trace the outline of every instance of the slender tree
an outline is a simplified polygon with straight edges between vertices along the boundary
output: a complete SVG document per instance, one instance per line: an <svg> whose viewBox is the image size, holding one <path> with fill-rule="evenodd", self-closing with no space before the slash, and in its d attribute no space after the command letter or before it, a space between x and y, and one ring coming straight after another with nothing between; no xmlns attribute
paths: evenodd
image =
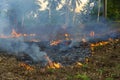
<svg viewBox="0 0 120 80"><path fill-rule="evenodd" d="M61 5L61 0L44 0L44 2L48 1L48 6L47 4L49 17L50 23L51 21L52 12L54 12L58 6L60 3Z"/></svg>
<svg viewBox="0 0 120 80"><path fill-rule="evenodd" d="M81 2L82 4L81 0L65 0L65 4L63 6L64 10L66 13L65 12L66 18L66 22L65 23L67 26L70 21L69 19L70 15L71 10L73 14L72 17L72 23L74 24L75 23L76 15L75 8L76 10L77 5L80 6Z"/></svg>
<svg viewBox="0 0 120 80"><path fill-rule="evenodd" d="M100 14L101 2L101 0L98 0L98 11L97 18L97 22L99 22Z"/></svg>
<svg viewBox="0 0 120 80"><path fill-rule="evenodd" d="M103 13L105 18L107 18L107 0L103 0L104 10L104 12Z"/></svg>
<svg viewBox="0 0 120 80"><path fill-rule="evenodd" d="M80 1L82 0L68 0L72 3L71 4L73 11L73 19L72 20L74 25L75 22L76 14L75 10L78 4L79 7L82 2Z"/></svg>
<svg viewBox="0 0 120 80"><path fill-rule="evenodd" d="M66 17L65 26L68 26L69 22L69 10L70 12L69 4L69 0L65 0L65 3L64 8L66 12L65 15Z"/></svg>

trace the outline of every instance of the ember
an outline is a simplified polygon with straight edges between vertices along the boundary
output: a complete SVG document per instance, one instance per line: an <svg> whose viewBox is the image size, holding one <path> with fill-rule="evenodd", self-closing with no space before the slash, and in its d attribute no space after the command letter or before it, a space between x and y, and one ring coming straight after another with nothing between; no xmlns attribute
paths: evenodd
<svg viewBox="0 0 120 80"><path fill-rule="evenodd" d="M64 34L65 38L65 40L71 40L70 35L71 34L66 34L68 33Z"/></svg>
<svg viewBox="0 0 120 80"><path fill-rule="evenodd" d="M108 41L104 41L93 43L90 44L91 48L92 54L94 54L94 48L99 46L103 46L111 43L112 41L117 42L120 40L118 39L114 39L116 40L109 38Z"/></svg>
<svg viewBox="0 0 120 80"><path fill-rule="evenodd" d="M58 40L54 41L51 41L50 44L51 46L55 46L59 44L61 41L62 40Z"/></svg>
<svg viewBox="0 0 120 80"><path fill-rule="evenodd" d="M26 70L30 70L31 71L35 69L29 65L25 63L20 63L19 66L25 68Z"/></svg>
<svg viewBox="0 0 120 80"><path fill-rule="evenodd" d="M83 67L83 64L79 62L77 62L76 65L81 67L82 65Z"/></svg>
<svg viewBox="0 0 120 80"><path fill-rule="evenodd" d="M87 42L85 38L82 39L83 42Z"/></svg>
<svg viewBox="0 0 120 80"><path fill-rule="evenodd" d="M96 73L99 77L98 79L103 80L102 76L106 77L106 79L109 75L109 74L105 75L102 74L107 73L109 72L102 67L108 66L111 67L117 65L115 64L111 66L112 62L109 64L105 64L101 59L105 57L100 58L101 63L97 60L92 62L94 66L99 67L99 70L91 68L91 64L89 67L88 65L90 61L90 58L93 57L93 53L95 53L96 48L100 47L99 48L107 46L109 50L100 49L99 49L101 54L102 53L101 51L109 52L110 47L112 46L113 47L112 51L114 51L114 49L118 47L116 44L112 44L114 40L114 43L120 40L120 31L117 31L117 26L113 27L114 25L111 26L111 22L107 22L109 18L107 19L101 17L105 14L101 11L108 12L110 11L103 10L101 9L106 6L100 6L103 5L101 0L95 0L97 1L91 0L36 0L1 0L0 5L0 48L1 54L5 54L5 56L8 55L8 57L13 56L14 56L14 59L10 62L15 61L16 66L22 69L15 68L18 70L12 72L11 68L7 68L0 72L0 79L2 74L4 77L2 80L8 80L4 78L7 77L12 80L19 80L17 79L12 79L9 77L14 76L19 77L30 77L23 80L49 80L51 79L46 78L48 79L38 78L42 76L48 76L46 77L52 76L51 80L55 80L59 80L59 78L63 78L60 80L72 80L85 79L89 80L89 78L88 77L93 75L96 77L95 73L91 75L91 74L87 77L87 74L92 73L91 72L87 70L90 70ZM3 60L3 62L0 66L14 66L14 65L9 63L9 60L6 58L1 57L0 60L0 64ZM57 70L62 73L62 76L64 76L63 72L64 73L65 73L66 78L59 77L58 73L53 72L55 70ZM119 56L113 56L110 55L106 62L110 59L116 58L118 57L119 59ZM8 76L2 73L4 72L8 72L11 76ZM70 72L73 73L75 71L77 71L77 73L71 75L67 74ZM24 70L27 72L23 73L23 72L19 73L20 70ZM4 64L6 60L7 61L8 61L9 65ZM81 73L79 72L83 70L88 72ZM117 74L112 75L110 74L110 77L114 76L115 78ZM69 67L73 68L73 72L71 70L69 71ZM48 70L54 70L50 72L44 71L44 70ZM40 70L39 72L40 69L44 69L43 70L43 74ZM37 74L39 76L33 76L33 74ZM116 9L115 13L119 12ZM63 69L67 67L68 68L67 70ZM77 11L78 8L82 8L81 9ZM20 75L20 76L16 74L17 73L21 74ZM54 76L54 73L57 75L58 76ZM75 64L75 67L71 66ZM32 73L27 73L29 72L34 72ZM106 1L108 0L105 0L102 2ZM33 79L31 77L35 77ZM0 68L1 69L4 67ZM79 67L81 68L76 68ZM75 78L77 79L72 79Z"/></svg>
<svg viewBox="0 0 120 80"><path fill-rule="evenodd" d="M9 36L5 36L4 34L0 34L0 38L9 38Z"/></svg>
<svg viewBox="0 0 120 80"><path fill-rule="evenodd" d="M56 63L54 62L52 63L50 64L52 65L48 65L47 68L51 68L55 69L62 68L62 65L60 63Z"/></svg>
<svg viewBox="0 0 120 80"><path fill-rule="evenodd" d="M46 54L45 59L47 60L48 64L46 66L49 68L62 68L60 67L70 65L76 63L78 64L76 65L82 66L81 62L86 61L87 63L86 57L90 57L94 51L94 48L98 46L106 45L114 39L110 38L108 40L104 41L103 42L101 37L100 40L102 40L97 42L98 39L95 38L95 34L92 30L90 33L90 37L94 37L94 41L95 39L97 40L93 43L89 42L89 40L86 40L86 37L88 36L84 36L81 41L78 41L74 42L71 38L70 34L65 33L63 36L64 36L64 39L62 40L56 40L58 39L54 40L45 42L46 41L41 41L38 39L31 38L30 41L31 42L30 45L34 45L34 44L38 46L39 46L40 50L44 51ZM22 36L25 37L36 36L37 38L37 35L35 34L27 34L17 33L14 28L11 33L11 36L7 36L1 35L1 38L18 38ZM33 70L33 68L28 65L23 63L24 64L20 64L20 66L24 67L28 70ZM33 63L32 62L32 60L31 58L29 62ZM30 56L28 57L34 56L32 55L26 54ZM23 59L22 61L26 62L24 57L24 61ZM36 56L36 58L38 58L37 56L41 56L39 55ZM117 39L114 41L118 41ZM26 42L28 45L30 44ZM37 61L35 58L33 59ZM45 62L41 63L42 64ZM70 46L71 44L71 48Z"/></svg>
<svg viewBox="0 0 120 80"><path fill-rule="evenodd" d="M91 47L93 47L105 45L109 43L109 41L104 41L100 42L91 44Z"/></svg>
<svg viewBox="0 0 120 80"><path fill-rule="evenodd" d="M60 63L56 63L51 61L49 57L46 55L45 58L46 58L48 62L48 66L46 67L50 68L54 68L53 69L57 68L61 68L62 66L61 67Z"/></svg>
<svg viewBox="0 0 120 80"><path fill-rule="evenodd" d="M12 29L11 35L13 35L10 37L15 38L17 38L22 36L22 34L16 32L15 29Z"/></svg>
<svg viewBox="0 0 120 80"><path fill-rule="evenodd" d="M93 31L91 31L90 34L91 37L94 37L95 36L95 32Z"/></svg>
<svg viewBox="0 0 120 80"><path fill-rule="evenodd" d="M35 39L34 37L38 35L34 34L27 34L19 33L14 29L13 28L10 35L0 34L0 38L5 39L10 38L8 39L16 38L16 39L21 37L28 38L28 40L26 41L35 42L40 42L40 40L39 39ZM33 37L33 38L29 38L32 37Z"/></svg>

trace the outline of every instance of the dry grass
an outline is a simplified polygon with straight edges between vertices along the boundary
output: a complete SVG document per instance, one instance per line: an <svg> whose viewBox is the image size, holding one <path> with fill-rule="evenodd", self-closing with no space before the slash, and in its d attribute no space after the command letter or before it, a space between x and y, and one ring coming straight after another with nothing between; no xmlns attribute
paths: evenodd
<svg viewBox="0 0 120 80"><path fill-rule="evenodd" d="M106 45L100 46L95 47L94 51L93 56L90 57L87 61L88 62L83 63L83 65L82 67L74 64L70 66L65 67L58 69L54 69L40 68L36 66L30 66L35 69L31 70L29 70L24 67L19 65L19 64L23 63L22 62L15 60L17 59L13 56L0 55L0 80L120 80L120 41L116 42L117 41L111 41L110 43ZM0 52L4 54L6 52Z"/></svg>

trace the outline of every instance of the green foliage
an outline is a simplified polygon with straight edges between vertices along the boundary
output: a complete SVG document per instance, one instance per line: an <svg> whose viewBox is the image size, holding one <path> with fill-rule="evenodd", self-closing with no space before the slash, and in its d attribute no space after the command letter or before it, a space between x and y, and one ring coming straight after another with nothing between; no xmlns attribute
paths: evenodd
<svg viewBox="0 0 120 80"><path fill-rule="evenodd" d="M108 3L108 7L107 5L108 9L108 12L107 13L109 14L107 15L109 19L116 20L120 20L120 4L119 6L120 0L109 0Z"/></svg>
<svg viewBox="0 0 120 80"><path fill-rule="evenodd" d="M67 76L67 80L73 80L73 77L69 75Z"/></svg>
<svg viewBox="0 0 120 80"><path fill-rule="evenodd" d="M113 80L115 79L108 77L110 78L106 78L105 80Z"/></svg>
<svg viewBox="0 0 120 80"><path fill-rule="evenodd" d="M119 6L120 0L107 0L107 15L108 19L116 21L119 21L120 19L120 4ZM91 15L93 16L97 16L98 12L98 0L95 0L94 2L94 6L92 10L91 11ZM101 0L101 5L100 16L103 16L103 0Z"/></svg>
<svg viewBox="0 0 120 80"><path fill-rule="evenodd" d="M99 74L102 75L104 71L104 69L98 69Z"/></svg>
<svg viewBox="0 0 120 80"><path fill-rule="evenodd" d="M46 71L51 74L55 73L55 70L51 68Z"/></svg>
<svg viewBox="0 0 120 80"><path fill-rule="evenodd" d="M77 74L75 77L75 78L85 80L90 80L90 78L85 74Z"/></svg>

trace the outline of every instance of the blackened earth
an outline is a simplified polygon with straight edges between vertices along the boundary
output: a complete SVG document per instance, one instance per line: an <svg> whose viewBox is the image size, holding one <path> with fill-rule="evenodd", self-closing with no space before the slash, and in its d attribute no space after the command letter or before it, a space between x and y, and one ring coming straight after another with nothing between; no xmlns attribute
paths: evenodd
<svg viewBox="0 0 120 80"><path fill-rule="evenodd" d="M31 66L35 69L33 70L28 70L25 68L18 65L21 64L21 61L18 61L15 56L5 55L5 54L9 53L7 52L0 51L0 79L3 80L120 80L120 38L118 41L114 40L110 41L109 44L101 46L96 46L94 49L94 54L90 57L88 58L88 62L84 62L82 67L75 64L69 66L63 67L59 69L55 69L41 68L35 65Z"/></svg>
<svg viewBox="0 0 120 80"><path fill-rule="evenodd" d="M65 66L66 65L70 65L77 62L84 62L85 58L90 57L91 53L90 44L86 42L75 42L71 45L73 46L70 46L71 42L72 41L63 41L60 43L56 45L53 45L51 46L49 41L43 41L39 42L27 42L29 45L36 44L40 47L40 51L46 52L48 57L54 62L60 63ZM46 61L45 60L36 62L33 61L32 58L31 59L28 55L24 54L23 56L18 56L18 60L23 61L29 64L36 64L45 65Z"/></svg>

